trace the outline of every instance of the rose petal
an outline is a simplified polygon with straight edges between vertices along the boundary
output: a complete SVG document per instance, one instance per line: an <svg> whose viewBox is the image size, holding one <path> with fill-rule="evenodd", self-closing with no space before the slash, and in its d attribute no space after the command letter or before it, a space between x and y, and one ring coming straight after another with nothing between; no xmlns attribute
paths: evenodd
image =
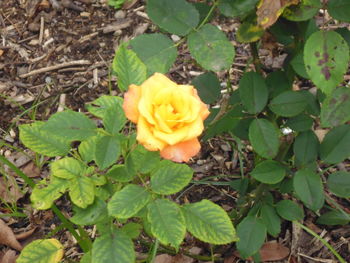
<svg viewBox="0 0 350 263"><path fill-rule="evenodd" d="M141 116L140 116L138 120L137 127L137 141L150 151L156 151L161 150L165 147L165 143L155 137L154 136L151 129L151 124L147 123L146 119Z"/></svg>
<svg viewBox="0 0 350 263"><path fill-rule="evenodd" d="M171 160L175 162L188 162L190 158L194 156L199 153L201 147L199 142L197 138L194 138L194 139L178 143L178 144L166 146L162 151L161 149L160 155L165 159Z"/></svg>
<svg viewBox="0 0 350 263"><path fill-rule="evenodd" d="M139 122L138 121L139 113L138 109L138 105L141 95L141 87L133 84L131 84L128 89L128 91L124 94L124 98L123 109L127 118L131 121L135 123Z"/></svg>

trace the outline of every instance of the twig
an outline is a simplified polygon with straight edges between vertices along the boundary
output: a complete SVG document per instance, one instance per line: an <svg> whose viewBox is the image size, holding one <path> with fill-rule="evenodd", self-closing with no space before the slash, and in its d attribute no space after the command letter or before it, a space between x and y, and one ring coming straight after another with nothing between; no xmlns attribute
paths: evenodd
<svg viewBox="0 0 350 263"><path fill-rule="evenodd" d="M75 60L77 61L72 61L59 64L42 68L34 70L25 74L20 75L20 78L24 78L38 74L43 73L50 71L56 70L62 68L69 67L77 65L86 65L91 64L91 62L87 60Z"/></svg>
<svg viewBox="0 0 350 263"><path fill-rule="evenodd" d="M39 44L41 45L43 40L44 34L44 25L45 23L44 16L41 16L40 19L40 27L39 40Z"/></svg>

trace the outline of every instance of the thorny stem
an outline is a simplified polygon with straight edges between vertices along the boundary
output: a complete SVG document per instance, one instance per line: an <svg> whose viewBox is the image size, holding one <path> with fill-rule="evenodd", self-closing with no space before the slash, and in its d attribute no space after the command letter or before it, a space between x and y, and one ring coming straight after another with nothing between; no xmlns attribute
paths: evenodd
<svg viewBox="0 0 350 263"><path fill-rule="evenodd" d="M91 241L86 232L82 228L78 230L80 230L81 236L79 236L75 229L73 225L63 214L57 207L57 206L53 204L51 208L52 210L61 221L62 223L74 237L78 242L80 246L84 252L88 252L90 250L91 246ZM11 162L7 160L4 156L0 155L0 161L11 168L15 173L23 179L25 183L29 185L32 188L36 187L35 186L35 182L26 175L18 168Z"/></svg>
<svg viewBox="0 0 350 263"><path fill-rule="evenodd" d="M250 47L253 58L253 63L255 67L256 72L261 72L262 67L259 56L258 52L257 43L255 42L251 43L250 42Z"/></svg>
<svg viewBox="0 0 350 263"><path fill-rule="evenodd" d="M293 223L294 223L300 227L313 236L324 244L333 254L339 261L341 263L346 263L346 262L332 246L324 239L312 230L304 225L300 223L297 221L293 221Z"/></svg>
<svg viewBox="0 0 350 263"><path fill-rule="evenodd" d="M242 207L238 212L237 216L234 220L234 225L238 225L241 220L247 215L250 209L254 202L254 201L259 200L262 194L264 193L266 184L260 184L252 194L248 196L248 199L247 204Z"/></svg>

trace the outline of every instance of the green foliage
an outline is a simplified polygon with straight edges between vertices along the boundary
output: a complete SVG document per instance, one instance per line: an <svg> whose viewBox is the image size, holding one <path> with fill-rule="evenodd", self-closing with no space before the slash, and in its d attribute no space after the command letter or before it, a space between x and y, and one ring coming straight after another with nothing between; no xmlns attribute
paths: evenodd
<svg viewBox="0 0 350 263"><path fill-rule="evenodd" d="M343 79L343 75L345 74L348 67L349 59L349 46L339 34L333 31L319 31L312 34L305 43L304 54L304 60L307 72L311 79L316 85L319 88L326 94L331 94L334 89Z"/></svg>
<svg viewBox="0 0 350 263"><path fill-rule="evenodd" d="M242 221L237 227L237 234L239 239L237 243L237 249L239 250L240 254L244 259L255 254L260 248L264 242L266 237L266 228L262 220L262 219L256 217L250 216L246 216Z"/></svg>
<svg viewBox="0 0 350 263"><path fill-rule="evenodd" d="M220 71L225 69L229 69L233 61L235 55L235 51L233 45L229 41L223 32L216 27L210 24L206 24L198 30L192 33L188 37L188 46L190 51L192 55L200 65L204 68L208 70L216 71Z"/></svg>
<svg viewBox="0 0 350 263"><path fill-rule="evenodd" d="M239 83L239 93L242 103L249 113L254 114L261 112L264 108L267 102L268 96L268 89L266 85L265 81L263 77L257 73L253 72L249 72L244 74Z"/></svg>
<svg viewBox="0 0 350 263"><path fill-rule="evenodd" d="M177 249L178 249L185 236L186 232L185 218L180 208L177 204L166 199L157 199L149 204L147 207L148 209L148 220L151 225L151 232L159 241L165 245L169 244Z"/></svg>
<svg viewBox="0 0 350 263"><path fill-rule="evenodd" d="M176 193L183 189L191 181L193 174L193 170L186 165L182 164L176 164L166 160L161 162L160 166L156 169L154 171L151 175L151 187L153 191L159 194L166 194L168 195Z"/></svg>
<svg viewBox="0 0 350 263"><path fill-rule="evenodd" d="M171 33L176 35L183 36L187 34L195 27L196 27L199 21L199 14L195 7L191 4L184 0L172 1L174 0L149 0L147 3L147 11L148 15L153 22L161 28Z"/></svg>
<svg viewBox="0 0 350 263"><path fill-rule="evenodd" d="M309 170L305 169L304 170L300 170L294 175L293 182L294 189L296 194L303 203L309 208L314 211L318 210L323 207L325 197L324 197L322 181L319 175Z"/></svg>
<svg viewBox="0 0 350 263"><path fill-rule="evenodd" d="M118 86L121 91L126 91L131 83L132 84L138 85L142 83L146 79L147 75L147 68L145 64L139 59L134 51L128 49L122 44L117 51L112 64L113 71L115 72L118 77Z"/></svg>
<svg viewBox="0 0 350 263"><path fill-rule="evenodd" d="M210 72L209 72L201 74L192 80L192 84L194 85L197 90L202 101L209 104L215 102L220 96L220 90L221 88L220 83L217 77L214 73Z"/></svg>
<svg viewBox="0 0 350 263"><path fill-rule="evenodd" d="M265 158L270 159L274 158L277 154L279 146L279 135L277 130L272 123L265 119L254 119L250 125L249 130L249 139L255 151L260 155Z"/></svg>
<svg viewBox="0 0 350 263"><path fill-rule="evenodd" d="M46 179L37 183L30 197L33 207L37 209L57 209L53 204L59 197L70 198L74 215L66 223L62 217L64 227L71 222L80 226L97 227L97 238L92 242L80 227L79 234L71 228L72 233L85 252L82 263L136 262L133 242L147 235L157 242L151 246L149 260L156 254L158 245L170 246L179 251L187 231L199 240L217 245L238 241L236 247L241 256L257 258L259 249L266 239L266 233L276 238L280 233L283 220L295 221L304 219L304 209L310 209L320 216L316 221L320 224L336 225L350 223L350 216L337 205L335 210L325 204L325 189L340 198L350 198L350 173L343 171L333 171L329 175L327 165L336 165L350 157L350 99L349 86L342 81L348 69L350 33L347 28L330 29L324 21L314 19L322 8L327 8L332 20L349 21L349 2L344 0L331 0L323 7L320 0L304 0L276 11L270 10L268 15L260 8L266 8L266 1L250 0L220 0L195 3L187 0L147 0L146 13L161 32L141 34L126 43L120 43L112 63L112 74L116 75L119 91L126 91L130 85L140 85L151 75L156 72L165 74L182 84L192 83L204 103L211 104L210 115L205 122L204 141L219 135L221 147L224 140L230 148L223 151L239 163L242 179L233 180L229 176L222 181L219 176L214 180L196 177L192 165L180 164L161 159L159 152L151 152L138 144L133 125L127 124L122 97L105 95L86 105L88 114L68 110L54 114L45 122L38 121L19 126L19 137L24 145L37 153L36 160L48 160L50 173ZM192 195L179 198L191 190L190 183L228 186L238 192L237 199L228 215L219 205L207 200L191 203ZM33 243L39 248L30 254L24 249L19 259L31 258L31 262L52 262L46 259L56 252L47 250L47 242ZM220 15L239 18L241 24L236 32L221 23ZM211 147L218 147L214 138L202 152L202 159L211 158ZM185 81L177 72L179 64L190 70L188 76L197 76ZM315 131L320 126L330 130L320 143ZM274 60L277 53L288 55L282 65L277 69ZM242 66L241 57L235 58L235 50L251 55ZM278 19L266 28L257 23L265 17L270 21ZM273 60L271 65L260 49L270 50ZM114 7L119 8L125 0L109 0ZM169 34L180 36L180 40L172 41ZM237 42L248 43L243 49ZM57 158L47 159L39 154ZM331 20L326 20L333 25L339 25ZM320 178L327 178L325 183ZM237 226L237 233L232 222Z"/></svg>
<svg viewBox="0 0 350 263"><path fill-rule="evenodd" d="M61 261L63 254L63 246L58 240L54 239L37 239L26 246L22 251L19 257L15 262L22 263L28 263L32 262L43 263L57 263Z"/></svg>
<svg viewBox="0 0 350 263"><path fill-rule="evenodd" d="M350 173L348 172L341 171L333 173L328 177L327 184L329 190L339 197L349 198L350 196Z"/></svg>
<svg viewBox="0 0 350 263"><path fill-rule="evenodd" d="M177 55L177 51L173 43L169 38L162 34L157 33L155 34L144 34L137 37L130 41L130 45L132 49L142 61L146 65L149 76L155 72L166 73L171 67L175 61Z"/></svg>
<svg viewBox="0 0 350 263"><path fill-rule="evenodd" d="M189 204L183 206L183 211L186 221L186 226L189 232L200 240L214 244L226 244L238 240L233 226L230 219L224 210L219 206L215 204L208 200L203 200L197 203Z"/></svg>

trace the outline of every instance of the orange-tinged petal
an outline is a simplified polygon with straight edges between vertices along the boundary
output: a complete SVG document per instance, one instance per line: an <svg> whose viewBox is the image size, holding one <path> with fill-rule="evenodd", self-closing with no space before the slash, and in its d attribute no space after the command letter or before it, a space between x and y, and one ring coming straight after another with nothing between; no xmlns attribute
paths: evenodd
<svg viewBox="0 0 350 263"><path fill-rule="evenodd" d="M160 155L165 159L171 160L175 162L188 162L190 158L194 156L199 153L201 147L199 142L197 138L194 138L194 139L178 143L178 144L166 146L163 150L160 151Z"/></svg>
<svg viewBox="0 0 350 263"><path fill-rule="evenodd" d="M165 147L165 143L154 136L152 131L152 127L147 121L144 117L140 116L138 120L137 127L137 141L143 145L144 147L150 151L156 151L161 150Z"/></svg>
<svg viewBox="0 0 350 263"><path fill-rule="evenodd" d="M133 84L131 84L128 89L128 91L124 94L124 98L123 109L125 113L127 118L131 121L137 124L139 116L138 106L141 96L141 87Z"/></svg>

